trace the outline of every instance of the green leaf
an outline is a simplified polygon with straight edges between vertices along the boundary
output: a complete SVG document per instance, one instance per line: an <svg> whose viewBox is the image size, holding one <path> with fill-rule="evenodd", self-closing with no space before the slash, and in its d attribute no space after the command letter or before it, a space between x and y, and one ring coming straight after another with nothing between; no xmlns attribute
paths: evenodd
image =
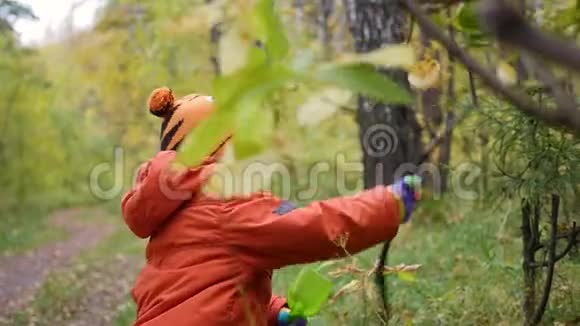
<svg viewBox="0 0 580 326"><path fill-rule="evenodd" d="M481 27L478 15L476 11L474 3L461 3L454 20L454 26L463 33L468 46L473 47L483 47L489 45L489 41L486 36Z"/></svg>
<svg viewBox="0 0 580 326"><path fill-rule="evenodd" d="M195 166L205 159L224 139L229 133L236 132L238 127L242 125L243 121L252 121L252 115L264 114L255 108L274 90L281 87L288 81L294 79L294 74L283 66L278 65L272 66L263 66L247 67L233 74L216 79L214 86L214 91L217 110L208 120L204 121L188 135L177 157L178 161L188 166ZM256 136L249 136L253 141L245 143L245 148L240 149L242 153L248 155L255 154L256 150L263 147L254 142ZM255 128L267 128L267 126L251 125ZM248 137L240 133L241 138ZM240 143L238 140L238 149Z"/></svg>
<svg viewBox="0 0 580 326"><path fill-rule="evenodd" d="M330 296L332 291L333 283L327 279L318 272L308 267L301 270L297 278L291 286L289 290L288 301L291 311L291 316L296 316L309 317L315 315L319 312Z"/></svg>
<svg viewBox="0 0 580 326"><path fill-rule="evenodd" d="M462 3L459 7L454 21L456 26L463 31L469 30L470 31L480 31L481 27L479 22L479 18L477 14L475 6L471 3Z"/></svg>
<svg viewBox="0 0 580 326"><path fill-rule="evenodd" d="M273 118L271 112L268 112L260 103L261 97L255 97L248 99L247 103L242 103L239 112L236 134L233 140L236 159L245 159L261 153L270 143L273 127Z"/></svg>
<svg viewBox="0 0 580 326"><path fill-rule="evenodd" d="M180 150L177 155L176 160L181 163L187 166L196 166L208 156L224 140L226 135L233 130L235 123L235 111L229 110L222 110L218 109L211 117L201 123L185 138Z"/></svg>
<svg viewBox="0 0 580 326"><path fill-rule="evenodd" d="M375 98L386 103L397 104L407 104L412 102L412 98L406 90L368 64L352 64L350 65L326 65L316 70L313 78L321 82L331 84L345 88L355 92L364 94Z"/></svg>
<svg viewBox="0 0 580 326"><path fill-rule="evenodd" d="M265 43L266 47L266 52L269 58L278 62L287 57L290 48L288 39L285 29L277 12L276 12L273 0L259 0L255 8L255 22L258 39Z"/></svg>

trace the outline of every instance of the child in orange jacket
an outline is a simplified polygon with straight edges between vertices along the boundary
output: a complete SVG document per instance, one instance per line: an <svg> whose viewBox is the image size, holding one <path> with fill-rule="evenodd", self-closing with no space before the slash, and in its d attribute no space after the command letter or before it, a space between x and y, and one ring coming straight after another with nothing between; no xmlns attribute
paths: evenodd
<svg viewBox="0 0 580 326"><path fill-rule="evenodd" d="M175 101L171 89L161 88L153 92L149 101L150 112L162 118L160 152L140 169L135 187L125 195L122 201L124 221L139 238L149 238L146 253L147 262L137 279L132 295L138 306L137 325L155 326L206 325L243 325L276 326L280 316L287 316L287 304L284 298L272 295L271 284L272 270L290 265L321 261L356 253L396 236L399 224L410 216L414 206L414 190L402 182L397 188L380 186L353 196L336 198L312 203L306 207L298 208L270 194L258 193L244 197L224 199L204 193L203 188L220 158L224 142L198 166L180 169L174 165L176 150L183 139L199 122L207 118L214 110L211 97L191 94Z"/></svg>

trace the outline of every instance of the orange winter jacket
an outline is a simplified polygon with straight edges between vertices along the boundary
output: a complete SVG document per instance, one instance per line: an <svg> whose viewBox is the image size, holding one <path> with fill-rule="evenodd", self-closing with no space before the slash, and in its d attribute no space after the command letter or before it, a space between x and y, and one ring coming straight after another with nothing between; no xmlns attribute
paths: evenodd
<svg viewBox="0 0 580 326"><path fill-rule="evenodd" d="M124 219L131 230L141 238L149 238L146 253L147 262L137 279L132 295L138 306L137 325L155 326L230 325L276 325L278 311L287 304L284 298L272 296L271 285L272 270L291 265L330 259L358 252L395 236L399 225L399 203L386 187L377 187L354 196L314 202L307 207L288 209L282 200L269 194L259 193L247 197L225 199L205 194L202 190L217 161L212 156L196 168L174 168L175 151L161 151L141 169L135 187L124 196L122 203Z"/></svg>

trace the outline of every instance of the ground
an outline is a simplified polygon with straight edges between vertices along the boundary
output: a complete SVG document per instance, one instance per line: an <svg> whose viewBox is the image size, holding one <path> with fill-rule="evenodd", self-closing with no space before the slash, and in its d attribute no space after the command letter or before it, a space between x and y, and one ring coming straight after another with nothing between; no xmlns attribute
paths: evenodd
<svg viewBox="0 0 580 326"><path fill-rule="evenodd" d="M114 221L109 212L102 208L76 208L70 209L58 210L45 219L44 228L62 228L65 232L61 240L46 243L24 252L12 251L5 252L0 261L0 324L15 325L110 325L120 311L125 307L132 282L142 262L137 255L132 255L130 249L111 255L114 248L125 249L123 241L139 246L121 235L127 232L120 223Z"/></svg>

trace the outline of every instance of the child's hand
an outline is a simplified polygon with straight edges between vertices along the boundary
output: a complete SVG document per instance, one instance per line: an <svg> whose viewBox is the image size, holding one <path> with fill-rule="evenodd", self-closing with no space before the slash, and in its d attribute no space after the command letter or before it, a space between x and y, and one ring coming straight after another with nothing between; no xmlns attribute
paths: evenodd
<svg viewBox="0 0 580 326"><path fill-rule="evenodd" d="M279 313L278 318L278 326L306 326L307 324L307 319L301 317L295 318L290 319L290 309L286 308L282 308Z"/></svg>
<svg viewBox="0 0 580 326"><path fill-rule="evenodd" d="M415 175L405 176L405 177L391 186L392 191L395 195L400 201L402 205L402 210L401 214L402 218L402 223L408 222L415 208L417 202L420 198L421 178Z"/></svg>

